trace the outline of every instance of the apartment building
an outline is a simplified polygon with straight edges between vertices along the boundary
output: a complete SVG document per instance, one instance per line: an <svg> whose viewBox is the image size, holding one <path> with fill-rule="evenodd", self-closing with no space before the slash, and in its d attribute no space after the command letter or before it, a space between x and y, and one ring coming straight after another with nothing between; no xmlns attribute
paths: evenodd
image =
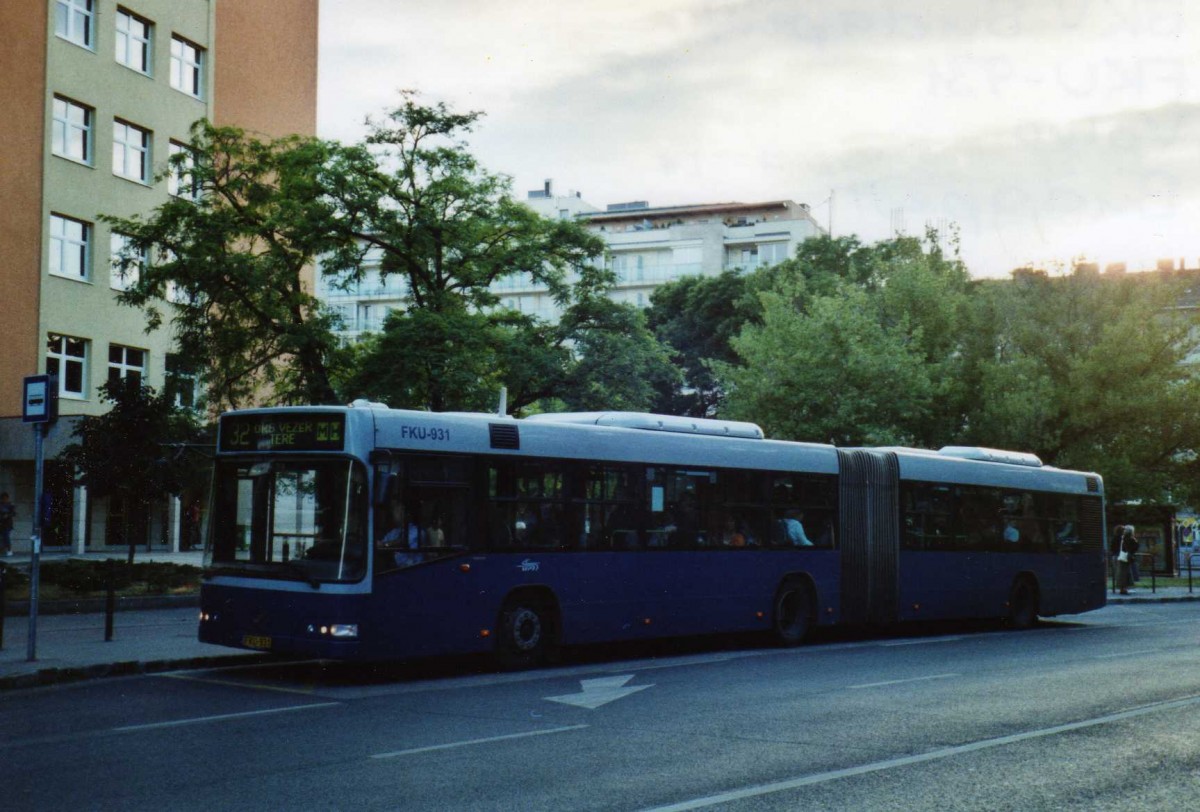
<svg viewBox="0 0 1200 812"><path fill-rule="evenodd" d="M805 239L824 233L806 205L784 200L750 203L723 203L652 207L645 201L612 204L602 210L584 200L579 193L556 194L549 180L542 189L529 192L525 203L544 217L576 220L605 241L607 254L602 261L616 273L618 281L609 295L615 300L646 308L655 287L688 276L715 276L728 269L747 270L777 263L791 256ZM380 277L376 259L368 254L364 281L344 291L320 279L317 293L342 314L345 339L352 340L365 333L379 331L389 311L403 308L407 290L400 276ZM562 315L546 288L535 283L527 274L516 274L498 281L492 288L504 306L551 321Z"/></svg>
<svg viewBox="0 0 1200 812"><path fill-rule="evenodd" d="M53 462L54 455L71 440L71 423L104 410L96 389L113 377L139 377L161 391L175 377L186 385L186 370L174 369L169 326L148 334L140 311L117 304L116 295L132 281L113 271L111 257L123 239L99 219L106 214L124 217L147 213L171 195L191 192L181 178L161 177L169 156L186 151L191 125L202 118L272 137L293 133L315 134L318 0L26 0L1 4L0 94L5 110L0 126L0 316L0 491L9 491L18 507L17 548L27 541L33 497L33 432L20 422L23 377L45 372L57 375L61 418L46 438L47 485L55 512L43 540L48 546L98 546L115 536L115 526L135 520L148 539L161 540L165 524L151 531L145 517L131 517L118 505L94 505Z"/></svg>

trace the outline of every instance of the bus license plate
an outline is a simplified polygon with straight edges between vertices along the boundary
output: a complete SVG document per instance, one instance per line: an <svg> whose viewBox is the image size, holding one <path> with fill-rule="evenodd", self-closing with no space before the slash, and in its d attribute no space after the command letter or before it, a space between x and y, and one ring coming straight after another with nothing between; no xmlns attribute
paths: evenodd
<svg viewBox="0 0 1200 812"><path fill-rule="evenodd" d="M272 642L272 638L268 636L245 635L243 638L243 645L248 648L267 650L271 648Z"/></svg>

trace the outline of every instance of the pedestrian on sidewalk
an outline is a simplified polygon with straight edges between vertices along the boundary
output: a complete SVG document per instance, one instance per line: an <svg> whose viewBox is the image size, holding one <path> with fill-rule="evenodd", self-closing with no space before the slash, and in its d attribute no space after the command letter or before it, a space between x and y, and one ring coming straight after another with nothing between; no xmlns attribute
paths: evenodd
<svg viewBox="0 0 1200 812"><path fill-rule="evenodd" d="M1140 574L1138 566L1137 556L1140 549L1140 543L1135 534L1135 526L1129 525L1125 528L1132 540L1132 549L1129 556L1131 585L1137 584L1140 579Z"/></svg>
<svg viewBox="0 0 1200 812"><path fill-rule="evenodd" d="M1 492L0 497L0 555L12 556L11 537L16 511L7 492Z"/></svg>
<svg viewBox="0 0 1200 812"><path fill-rule="evenodd" d="M1129 588L1132 584L1131 562L1137 547L1133 526L1118 528L1120 535L1117 556L1117 580L1120 594L1129 595Z"/></svg>

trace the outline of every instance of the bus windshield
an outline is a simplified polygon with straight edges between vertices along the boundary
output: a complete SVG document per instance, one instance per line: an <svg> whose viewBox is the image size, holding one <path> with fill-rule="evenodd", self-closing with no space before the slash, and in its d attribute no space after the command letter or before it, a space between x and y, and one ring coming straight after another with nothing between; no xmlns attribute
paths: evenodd
<svg viewBox="0 0 1200 812"><path fill-rule="evenodd" d="M215 468L213 517L205 559L205 567L263 577L304 580L317 588L321 582L359 580L365 575L367 494L364 466L346 458L302 459L298 458L218 460Z"/></svg>

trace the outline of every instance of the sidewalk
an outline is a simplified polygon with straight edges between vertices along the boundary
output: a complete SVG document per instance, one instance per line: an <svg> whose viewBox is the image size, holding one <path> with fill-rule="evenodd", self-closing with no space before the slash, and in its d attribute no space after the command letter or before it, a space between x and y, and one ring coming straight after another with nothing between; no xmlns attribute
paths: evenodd
<svg viewBox="0 0 1200 812"><path fill-rule="evenodd" d="M1123 595L1113 592L1110 587L1107 597L1109 604L1119 604L1186 601L1200 601L1200 578L1197 578L1191 594L1186 586L1180 587L1165 587L1159 586L1152 592L1149 579L1144 577L1139 584L1130 590L1130 595Z"/></svg>
<svg viewBox="0 0 1200 812"><path fill-rule="evenodd" d="M48 603L40 608L36 629L36 661L28 662L29 616L8 614L5 619L0 660L0 691L94 678L250 661L265 655L198 642L198 608L192 606L149 609L119 609L115 612L113 641L105 642L105 616L103 611L87 611L100 601L79 601L86 609L80 613L56 614ZM167 562L200 566L203 560L201 551L177 552L137 549L134 562ZM126 560L127 549L113 548L78 555L64 550L43 552L41 562L73 558ZM0 559L6 565L28 571L30 559L28 552Z"/></svg>
<svg viewBox="0 0 1200 812"><path fill-rule="evenodd" d="M117 612L114 616L113 641L105 642L105 615L101 613L66 615L39 615L36 628L36 662L28 662L29 618L22 616L5 618L3 647L0 651L0 689L23 688L104 676L113 676L233 663L264 658L261 653L231 649L199 642L197 638L198 612L194 607Z"/></svg>

